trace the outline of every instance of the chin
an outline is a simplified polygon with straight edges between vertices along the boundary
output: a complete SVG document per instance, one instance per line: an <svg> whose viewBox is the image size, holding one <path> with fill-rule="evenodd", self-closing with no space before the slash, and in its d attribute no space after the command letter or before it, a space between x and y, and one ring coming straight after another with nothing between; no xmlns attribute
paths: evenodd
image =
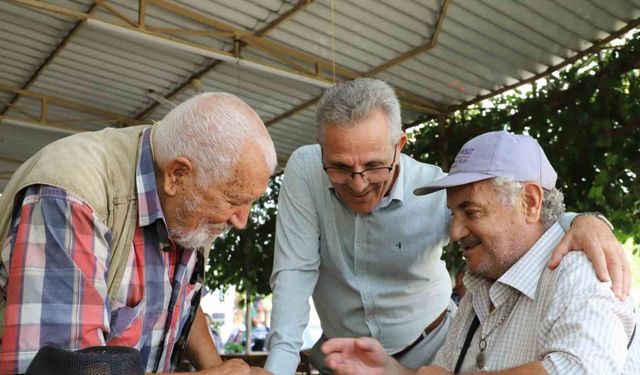
<svg viewBox="0 0 640 375"><path fill-rule="evenodd" d="M376 206L376 204L372 202L363 203L357 202L345 202L345 203L351 210L352 211L356 213L361 214L371 213L374 209Z"/></svg>

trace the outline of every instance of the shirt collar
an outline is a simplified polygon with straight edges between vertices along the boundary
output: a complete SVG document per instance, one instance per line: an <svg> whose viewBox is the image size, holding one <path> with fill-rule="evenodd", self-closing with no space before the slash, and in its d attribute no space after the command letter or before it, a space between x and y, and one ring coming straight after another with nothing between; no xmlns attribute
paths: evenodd
<svg viewBox="0 0 640 375"><path fill-rule="evenodd" d="M402 203L404 198L405 184L405 178L404 169L402 166L403 158L401 153L400 155L400 161L398 164L398 174L394 183L391 187L389 194L384 197L378 204L377 209L383 208L388 206L392 201L396 200Z"/></svg>
<svg viewBox="0 0 640 375"><path fill-rule="evenodd" d="M539 280L545 268L548 263L551 252L562 236L562 230L559 224L556 223L546 231L526 253L508 270L496 282L510 286L533 300L536 292Z"/></svg>
<svg viewBox="0 0 640 375"><path fill-rule="evenodd" d="M167 226L158 195L154 167L153 154L151 146L151 127L143 130L139 146L139 156L136 169L136 185L138 197L138 211L139 217L138 222L141 227L147 226L159 220Z"/></svg>

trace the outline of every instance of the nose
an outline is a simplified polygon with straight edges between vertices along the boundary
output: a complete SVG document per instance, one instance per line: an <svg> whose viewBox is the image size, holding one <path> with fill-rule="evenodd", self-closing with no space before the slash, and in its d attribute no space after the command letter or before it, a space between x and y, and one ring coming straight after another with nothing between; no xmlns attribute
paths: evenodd
<svg viewBox="0 0 640 375"><path fill-rule="evenodd" d="M361 174L354 174L352 178L349 183L349 185L354 192L357 193L362 193L366 188L369 184L364 178Z"/></svg>
<svg viewBox="0 0 640 375"><path fill-rule="evenodd" d="M450 233L451 241L457 241L471 234L463 220L459 219L453 214L450 229Z"/></svg>
<svg viewBox="0 0 640 375"><path fill-rule="evenodd" d="M232 215L229 219L229 223L236 229L241 230L245 228L247 224L250 213L251 205L245 205L238 208Z"/></svg>

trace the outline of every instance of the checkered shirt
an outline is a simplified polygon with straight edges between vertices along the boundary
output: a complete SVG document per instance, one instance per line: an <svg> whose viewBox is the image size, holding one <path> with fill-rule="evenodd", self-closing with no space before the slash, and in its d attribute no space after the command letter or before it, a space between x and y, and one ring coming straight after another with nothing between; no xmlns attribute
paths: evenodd
<svg viewBox="0 0 640 375"><path fill-rule="evenodd" d="M6 298L5 327L0 356L0 374L24 373L40 347L50 343L72 350L99 345L122 345L135 348L140 351L147 372L169 371L171 353L189 313L191 300L202 285L190 283L197 257L197 250L177 248L169 239L166 225L158 196L148 127L141 138L139 157L136 168L136 185L138 196L138 223L123 279L113 306L110 306L106 284L112 234L105 224L99 221L90 206L69 192L46 185L33 185L26 189L13 217L11 233L2 245L3 266L0 270L0 298Z"/></svg>
<svg viewBox="0 0 640 375"><path fill-rule="evenodd" d="M610 284L598 281L591 264L583 252L570 252L555 271L549 270L547 264L553 249L564 233L560 225L554 224L521 259L494 283L482 278L467 275L464 281L468 291L462 301L446 341L436 357L435 363L453 372L472 321L477 313L480 324L472 340L461 369L461 373L476 371L476 358L479 352L480 336L485 337L507 313L507 318L486 340L486 372L508 369L534 361L541 361L548 374L640 374L640 340L637 332L630 350L626 348L639 320L631 301L621 302L616 299L610 288Z"/></svg>

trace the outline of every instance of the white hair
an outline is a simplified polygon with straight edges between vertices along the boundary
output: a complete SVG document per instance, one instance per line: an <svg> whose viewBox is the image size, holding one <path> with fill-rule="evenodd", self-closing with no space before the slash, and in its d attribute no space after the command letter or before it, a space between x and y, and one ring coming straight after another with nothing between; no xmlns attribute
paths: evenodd
<svg viewBox="0 0 640 375"><path fill-rule="evenodd" d="M561 214L565 212L564 199L562 192L555 188L551 189L543 189L543 197L540 218L545 228L549 227L555 222ZM502 177L496 177L491 180L501 202L504 206L513 207L522 193L524 184L525 183Z"/></svg>
<svg viewBox="0 0 640 375"><path fill-rule="evenodd" d="M330 124L339 126L352 127L369 116L377 109L381 109L387 119L391 144L396 144L403 133L401 119L400 104L393 88L385 82L377 79L367 78L362 78L336 85L328 89L321 98L316 113L317 137L319 143L323 142L326 125Z"/></svg>
<svg viewBox="0 0 640 375"><path fill-rule="evenodd" d="M204 188L215 182L224 182L229 180L232 176L234 166L242 156L250 152L261 152L264 156L265 163L268 169L273 172L277 163L275 148L267 130L257 114L245 102L233 95L225 93L202 93L182 103L172 110L153 127L154 159L161 165L182 156L190 160L195 165L197 185ZM255 149L248 149L254 145Z"/></svg>

